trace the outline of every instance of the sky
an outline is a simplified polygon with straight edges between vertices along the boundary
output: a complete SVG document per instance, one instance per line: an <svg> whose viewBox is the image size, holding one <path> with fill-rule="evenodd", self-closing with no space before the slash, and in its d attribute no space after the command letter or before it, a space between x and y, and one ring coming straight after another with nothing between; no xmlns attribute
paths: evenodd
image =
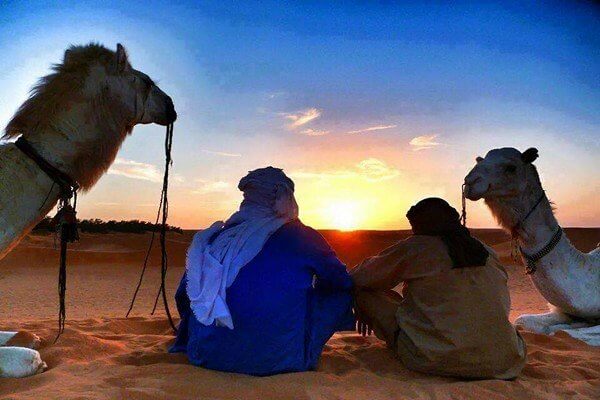
<svg viewBox="0 0 600 400"><path fill-rule="evenodd" d="M105 1L99 2L71 2L3 1L0 6L0 124L3 129L38 78L48 73L51 64L60 61L68 45L99 42L114 50L119 42L127 48L133 67L147 73L173 98L179 117L174 127L173 172L170 189L170 223L185 228L202 228L235 212L242 197L236 184L249 170L270 165L280 167L295 181L301 220L317 228L360 229L405 229L407 208L424 197L439 196L459 208L461 183L477 157L496 147L539 148L540 158L536 161L546 192L557 208L556 214L562 226L600 226L600 157L600 7L588 2L548 2L536 5L525 2L402 2L270 2ZM113 167L90 192L81 196L78 205L80 218L154 220L162 182L164 126L138 126L125 142ZM469 226L494 227L498 226L482 202L468 202Z"/></svg>

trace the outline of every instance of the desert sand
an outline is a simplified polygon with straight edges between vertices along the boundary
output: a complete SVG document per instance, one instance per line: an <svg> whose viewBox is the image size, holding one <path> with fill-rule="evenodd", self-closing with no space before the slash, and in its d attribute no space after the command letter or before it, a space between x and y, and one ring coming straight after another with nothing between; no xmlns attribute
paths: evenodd
<svg viewBox="0 0 600 400"><path fill-rule="evenodd" d="M84 234L69 254L66 330L55 345L57 304L57 253L51 235L30 235L0 263L0 330L22 329L34 332L44 338L40 353L50 368L44 373L27 379L0 379L0 398L5 399L322 399L379 399L402 398L425 399L600 399L600 349L591 347L564 334L549 337L523 332L528 348L528 362L521 376L513 381L466 381L428 376L408 371L380 341L373 337L363 338L353 333L337 333L327 344L318 371L259 378L211 371L189 365L185 356L168 354L166 350L173 341L173 335L160 307L155 316L149 315L159 285L158 256L154 253L132 317L124 319L138 276L150 234ZM546 310L546 302L535 290L520 265L511 265L509 238L499 230L482 230L475 233L497 250L507 265L513 305L511 319L525 312L542 312ZM405 232L359 232L347 233L327 231L323 233L349 267L409 233ZM170 268L168 278L168 293L171 300L182 273L186 247L191 238L191 232L169 235ZM579 249L588 251L600 241L600 229L568 229L567 234ZM173 303L170 309L176 314Z"/></svg>

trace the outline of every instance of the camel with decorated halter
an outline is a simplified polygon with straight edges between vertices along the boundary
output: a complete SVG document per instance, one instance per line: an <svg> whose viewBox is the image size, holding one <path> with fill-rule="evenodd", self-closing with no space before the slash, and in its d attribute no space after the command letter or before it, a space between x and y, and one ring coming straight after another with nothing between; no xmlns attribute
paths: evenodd
<svg viewBox="0 0 600 400"><path fill-rule="evenodd" d="M517 245L527 272L536 288L551 306L549 313L521 315L515 323L535 333L550 334L561 330L591 345L600 346L600 247L589 253L582 253L572 245L555 218L552 206L544 190L536 168L533 163L538 157L538 149L531 148L522 153L514 148L502 148L489 151L484 158L477 157L476 164L465 178L465 195L468 199L476 201L482 198L500 225L511 234Z"/></svg>

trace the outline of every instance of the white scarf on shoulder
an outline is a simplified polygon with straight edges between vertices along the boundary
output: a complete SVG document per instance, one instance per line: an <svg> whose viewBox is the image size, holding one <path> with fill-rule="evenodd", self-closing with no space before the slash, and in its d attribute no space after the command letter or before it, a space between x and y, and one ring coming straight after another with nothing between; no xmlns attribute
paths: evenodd
<svg viewBox="0 0 600 400"><path fill-rule="evenodd" d="M233 330L233 321L226 300L226 290L232 285L241 269L259 253L271 235L286 223L298 218L298 208L294 195L294 183L279 169L269 167L252 171L240 181L238 187L244 194L244 199L238 212L234 213L226 222L218 221L208 228L196 234L188 250L186 263L187 277L187 293L193 313L199 322L205 325L211 325L216 321L217 326L225 326Z"/></svg>

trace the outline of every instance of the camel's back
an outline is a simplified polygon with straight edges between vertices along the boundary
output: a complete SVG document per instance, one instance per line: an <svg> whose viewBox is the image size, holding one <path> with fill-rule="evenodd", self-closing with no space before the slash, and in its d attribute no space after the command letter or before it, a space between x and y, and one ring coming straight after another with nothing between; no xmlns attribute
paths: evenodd
<svg viewBox="0 0 600 400"><path fill-rule="evenodd" d="M33 161L28 158L12 143L0 145L0 260L4 257L52 208L56 202L59 190L57 185L51 191L52 181ZM44 202L48 195L48 201Z"/></svg>

